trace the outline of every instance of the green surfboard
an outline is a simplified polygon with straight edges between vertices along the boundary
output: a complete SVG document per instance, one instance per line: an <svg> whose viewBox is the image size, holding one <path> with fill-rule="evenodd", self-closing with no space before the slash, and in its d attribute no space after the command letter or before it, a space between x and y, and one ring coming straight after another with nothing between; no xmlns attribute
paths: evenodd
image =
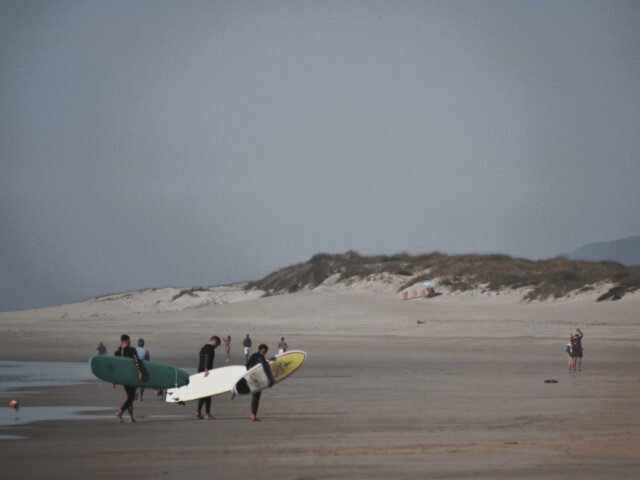
<svg viewBox="0 0 640 480"><path fill-rule="evenodd" d="M110 356L95 356L90 359L91 372L98 378L106 382L123 385L149 388L164 389L180 387L189 384L189 375L185 372L173 366L163 364L151 361L140 361L141 368L143 375L142 381L138 378L138 369L137 369L133 358L128 357Z"/></svg>

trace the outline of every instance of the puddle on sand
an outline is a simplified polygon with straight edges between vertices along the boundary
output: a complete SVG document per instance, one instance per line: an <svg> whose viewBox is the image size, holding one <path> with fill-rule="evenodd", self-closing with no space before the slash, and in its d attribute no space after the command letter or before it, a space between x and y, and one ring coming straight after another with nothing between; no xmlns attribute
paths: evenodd
<svg viewBox="0 0 640 480"><path fill-rule="evenodd" d="M10 435L0 435L0 441L5 440L22 440L27 439L29 438L24 436Z"/></svg>
<svg viewBox="0 0 640 480"><path fill-rule="evenodd" d="M63 406L40 406L38 407L21 407L15 410L7 407L0 409L0 428L4 428L28 424L35 422L46 421L95 420L102 420L115 421L114 415L102 413L115 411L113 407L85 407ZM156 414L150 415L137 415L136 418L146 420L186 419L191 417L186 415L166 414ZM0 435L0 440L5 439L28 438L9 435ZM86 412L94 412L92 415Z"/></svg>
<svg viewBox="0 0 640 480"><path fill-rule="evenodd" d="M20 389L38 387L45 387L75 384L85 382L94 379L94 378L87 363L57 362L30 362L0 361L0 396L4 397Z"/></svg>
<svg viewBox="0 0 640 480"><path fill-rule="evenodd" d="M25 388L39 388L70 385L95 380L87 363L57 362L34 362L0 361L0 398L16 398L33 395L38 392L30 391L24 391ZM0 405L0 429L29 424L34 422L49 421L85 420L116 420L113 416L114 407L93 406L89 407L67 406L23 406L15 410L8 407L8 400L4 405ZM168 419L183 418L183 415L139 415L140 419ZM26 436L0 434L0 440L17 440L30 438ZM110 412L108 415L102 412Z"/></svg>
<svg viewBox="0 0 640 480"><path fill-rule="evenodd" d="M0 361L0 398L17 398L38 393L33 391L23 391L27 388L39 388L77 384L93 379L88 363L56 362L34 362ZM0 427L9 427L23 425L34 422L52 420L90 420L102 417L95 415L79 415L85 412L95 412L112 409L105 407L44 406L33 407L27 406L15 410L5 406L0 406ZM21 436L0 434L0 440L11 440L26 439L29 437Z"/></svg>
<svg viewBox="0 0 640 480"><path fill-rule="evenodd" d="M112 410L112 407L86 407L64 406L41 406L37 407L22 407L15 410L7 407L0 409L0 427L5 427L22 425L34 422L53 420L88 420L103 419L108 417L101 415L93 415L81 414L85 412L96 412Z"/></svg>

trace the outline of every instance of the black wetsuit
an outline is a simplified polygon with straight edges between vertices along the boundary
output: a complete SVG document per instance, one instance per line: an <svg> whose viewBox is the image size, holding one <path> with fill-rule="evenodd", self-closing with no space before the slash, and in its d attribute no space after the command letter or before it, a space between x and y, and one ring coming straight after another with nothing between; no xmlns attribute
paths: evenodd
<svg viewBox="0 0 640 480"><path fill-rule="evenodd" d="M265 372L270 383L270 386L275 382L270 366L268 362L260 352L255 352L257 353L252 354L247 362L246 366L247 370L251 369L251 368L260 363L262 364ZM256 393L252 394L251 411L253 415L257 415L260 400L261 392Z"/></svg>
<svg viewBox="0 0 640 480"><path fill-rule="evenodd" d="M135 399L135 395L137 387L124 385L124 389L126 393L127 397L120 410L122 412L128 411L130 415L133 415L133 403ZM130 347L121 347L117 349L114 353L115 356L129 357L134 359L137 368L139 373L142 373L141 367L141 363L136 351L135 348L128 346Z"/></svg>
<svg viewBox="0 0 640 480"><path fill-rule="evenodd" d="M199 355L198 373L213 369L213 364L215 356L215 348L211 344L207 343L201 349ZM202 408L204 405L206 414L210 416L211 402L211 397L208 397L199 399L197 411L200 416Z"/></svg>

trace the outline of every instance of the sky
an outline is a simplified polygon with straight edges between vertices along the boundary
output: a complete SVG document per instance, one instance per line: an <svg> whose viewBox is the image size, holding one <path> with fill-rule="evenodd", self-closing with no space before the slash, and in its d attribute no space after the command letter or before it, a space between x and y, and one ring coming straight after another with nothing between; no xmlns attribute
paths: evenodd
<svg viewBox="0 0 640 480"><path fill-rule="evenodd" d="M640 234L640 1L369 1L328 1L0 0L0 311L57 305L104 294L148 287L212 285L255 279L321 252L337 253L353 249L365 254L442 251L447 253L496 252L531 258L549 258L591 242Z"/></svg>

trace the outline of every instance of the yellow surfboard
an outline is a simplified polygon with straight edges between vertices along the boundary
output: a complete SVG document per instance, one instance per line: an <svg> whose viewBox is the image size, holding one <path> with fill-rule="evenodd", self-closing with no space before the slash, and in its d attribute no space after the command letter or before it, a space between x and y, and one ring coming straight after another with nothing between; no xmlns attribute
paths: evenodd
<svg viewBox="0 0 640 480"><path fill-rule="evenodd" d="M300 368L305 361L307 356L305 352L297 350L293 350L277 355L269 361L275 383L279 383ZM257 393L269 387L269 381L262 364L258 364L246 372L246 373L235 385L233 389L234 394L242 394Z"/></svg>
<svg viewBox="0 0 640 480"><path fill-rule="evenodd" d="M278 355L273 359L268 362L270 366L276 383L281 381L289 376L302 366L306 359L307 355L305 352L297 350L292 350Z"/></svg>

